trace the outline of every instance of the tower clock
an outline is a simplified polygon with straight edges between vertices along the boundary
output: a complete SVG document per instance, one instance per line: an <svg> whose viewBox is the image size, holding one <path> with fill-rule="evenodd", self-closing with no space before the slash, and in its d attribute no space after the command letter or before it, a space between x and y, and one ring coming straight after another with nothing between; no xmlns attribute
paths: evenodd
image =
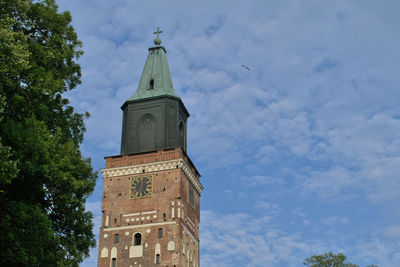
<svg viewBox="0 0 400 267"><path fill-rule="evenodd" d="M152 183L153 175L142 175L138 176L135 176L131 178L130 179L130 199L140 198L147 197L151 197L153 192L153 187Z"/></svg>

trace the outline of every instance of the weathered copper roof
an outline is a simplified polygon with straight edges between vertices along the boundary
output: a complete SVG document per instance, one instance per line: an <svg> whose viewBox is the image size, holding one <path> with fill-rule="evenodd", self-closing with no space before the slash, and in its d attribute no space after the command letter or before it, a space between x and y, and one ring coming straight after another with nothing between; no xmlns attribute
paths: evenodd
<svg viewBox="0 0 400 267"><path fill-rule="evenodd" d="M147 98L156 96L167 95L178 97L175 93L173 86L167 59L166 55L166 51L164 47L160 46L157 46L149 48L149 52L136 93L130 97L127 101Z"/></svg>

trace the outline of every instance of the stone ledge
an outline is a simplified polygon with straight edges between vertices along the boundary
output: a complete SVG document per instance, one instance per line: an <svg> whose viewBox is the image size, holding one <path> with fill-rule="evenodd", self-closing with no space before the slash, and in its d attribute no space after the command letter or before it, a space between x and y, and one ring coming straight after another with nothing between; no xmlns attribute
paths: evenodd
<svg viewBox="0 0 400 267"><path fill-rule="evenodd" d="M157 162L149 163L120 167L109 168L101 169L102 174L104 179L109 178L117 177L125 175L129 175L145 173L157 171L169 170L178 168L182 169L200 195L203 187L193 172L192 168L189 167L185 160L181 158L182 159L177 159Z"/></svg>

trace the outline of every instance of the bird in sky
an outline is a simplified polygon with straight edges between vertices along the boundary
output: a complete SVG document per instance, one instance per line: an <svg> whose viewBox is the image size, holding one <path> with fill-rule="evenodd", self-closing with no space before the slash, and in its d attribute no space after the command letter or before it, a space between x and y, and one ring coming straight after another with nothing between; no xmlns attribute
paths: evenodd
<svg viewBox="0 0 400 267"><path fill-rule="evenodd" d="M241 66L246 69L249 70L251 69L247 66L242 64Z"/></svg>

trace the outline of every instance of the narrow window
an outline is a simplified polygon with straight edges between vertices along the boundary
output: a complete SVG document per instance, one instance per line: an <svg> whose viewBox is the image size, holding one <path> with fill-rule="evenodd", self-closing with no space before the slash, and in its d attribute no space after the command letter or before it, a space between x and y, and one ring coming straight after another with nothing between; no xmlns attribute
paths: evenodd
<svg viewBox="0 0 400 267"><path fill-rule="evenodd" d="M164 229L160 228L158 230L158 238L162 238L163 234L163 230Z"/></svg>
<svg viewBox="0 0 400 267"><path fill-rule="evenodd" d="M118 243L119 241L119 234L115 234L114 237L114 243Z"/></svg>
<svg viewBox="0 0 400 267"><path fill-rule="evenodd" d="M116 267L116 258L112 258L112 266L111 264L112 267Z"/></svg>
<svg viewBox="0 0 400 267"><path fill-rule="evenodd" d="M154 89L154 79L151 79L150 82L150 89Z"/></svg>
<svg viewBox="0 0 400 267"><path fill-rule="evenodd" d="M183 149L184 147L185 140L184 134L185 136L184 128L184 126L181 120L179 123L178 129L179 133L179 144Z"/></svg>
<svg viewBox="0 0 400 267"><path fill-rule="evenodd" d="M134 236L134 246L138 246L141 245L141 235L140 233L136 233Z"/></svg>
<svg viewBox="0 0 400 267"><path fill-rule="evenodd" d="M189 189L188 187L189 193L188 191L189 198L189 202L192 207L194 207L195 202L194 189L193 185L190 182L189 185Z"/></svg>
<svg viewBox="0 0 400 267"><path fill-rule="evenodd" d="M156 254L156 264L160 264L160 254Z"/></svg>

